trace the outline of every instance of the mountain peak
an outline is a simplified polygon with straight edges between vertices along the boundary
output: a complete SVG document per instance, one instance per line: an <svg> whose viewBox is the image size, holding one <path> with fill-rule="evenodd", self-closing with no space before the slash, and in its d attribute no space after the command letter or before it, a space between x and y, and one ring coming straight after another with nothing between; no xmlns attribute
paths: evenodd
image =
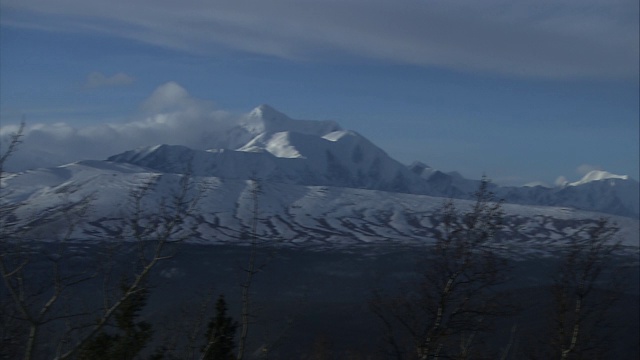
<svg viewBox="0 0 640 360"><path fill-rule="evenodd" d="M428 168L432 168L430 166L420 161L413 161L409 167L411 169L420 169L420 171Z"/></svg>
<svg viewBox="0 0 640 360"><path fill-rule="evenodd" d="M610 179L615 179L628 180L630 176L626 175L618 175L610 173L606 171L597 170L593 170L588 173L579 181L568 184L570 186L577 186L585 184L590 182L603 180Z"/></svg>
<svg viewBox="0 0 640 360"><path fill-rule="evenodd" d="M285 119L289 120L289 117L267 104L262 104L257 107L250 112L249 116L253 118L259 118L266 121L274 121Z"/></svg>
<svg viewBox="0 0 640 360"><path fill-rule="evenodd" d="M296 132L313 135L322 136L332 132L341 130L341 128L335 121L323 120L325 121L293 119L267 104L263 104L253 109L246 117L241 124L242 127L254 136L264 133L268 133L272 135L279 132Z"/></svg>

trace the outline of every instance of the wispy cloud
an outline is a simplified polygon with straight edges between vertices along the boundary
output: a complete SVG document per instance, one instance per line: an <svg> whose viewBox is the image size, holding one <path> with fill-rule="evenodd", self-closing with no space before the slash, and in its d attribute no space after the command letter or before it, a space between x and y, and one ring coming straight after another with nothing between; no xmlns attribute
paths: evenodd
<svg viewBox="0 0 640 360"><path fill-rule="evenodd" d="M91 72L87 77L84 86L89 89L104 87L125 86L132 84L135 80L133 77L121 72L115 74L111 76L107 76L100 72Z"/></svg>
<svg viewBox="0 0 640 360"><path fill-rule="evenodd" d="M514 2L509 0L417 1L347 0L343 1L259 0L228 1L216 0L187 0L179 2L164 0L114 0L109 2L94 0L5 0L3 7L11 9L3 18L4 25L84 32L98 32L195 53L210 53L228 49L298 60L313 59L332 61L344 55L379 59L392 62L447 68L462 71L476 71L523 77L544 78L638 78L638 0L529 0Z"/></svg>

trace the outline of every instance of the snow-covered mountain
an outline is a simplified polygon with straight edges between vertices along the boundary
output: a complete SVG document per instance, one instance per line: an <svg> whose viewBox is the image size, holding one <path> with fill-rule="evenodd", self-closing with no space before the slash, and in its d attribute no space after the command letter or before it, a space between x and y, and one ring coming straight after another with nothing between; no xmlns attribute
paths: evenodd
<svg viewBox="0 0 640 360"><path fill-rule="evenodd" d="M183 146L157 145L129 151L109 157L109 161L130 163L162 172L185 173L189 164L191 173L201 176L212 176L230 179L248 179L253 178L296 185L346 187L467 199L471 198L480 181L467 179L455 172L446 173L418 162L407 167L387 155L384 151L356 132L343 130L337 123L330 121L294 120L267 105L260 105L222 135L210 136L212 146L229 145L225 148L212 148L206 151L193 149ZM588 174L581 180L561 187L549 188L541 186L501 187L494 186L493 190L507 202L532 205L561 206L639 218L639 187L637 181L626 176L614 175L600 170Z"/></svg>
<svg viewBox="0 0 640 360"><path fill-rule="evenodd" d="M440 197L341 187L293 185L280 182L262 181L258 200L259 218L258 233L260 238L278 245L305 245L339 247L367 244L399 244L412 245L430 243L438 229L437 224L438 210L444 201ZM127 236L128 217L132 209L131 192L148 183L153 184L152 190L143 199L144 213L155 213L174 193L179 193L181 174L157 172L147 168L126 163L107 161L83 161L54 168L32 170L4 178L4 187L11 190L2 201L18 205L9 223L17 228L33 227L37 223L37 235L44 240L67 229L64 210L72 203L86 196L92 197L88 218L76 230L72 238L78 240L107 240ZM196 210L180 224L179 232L191 234L188 241L207 244L236 243L251 229L253 214L253 190L251 181L207 176L194 176L193 180L203 187L193 187L189 196L202 196ZM553 251L581 226L595 221L601 214L563 208L504 204L506 228L496 245L505 253L515 257L525 257ZM637 253L639 224L636 219L613 216L621 230L619 236L628 252ZM457 200L458 208L467 209L472 203L466 200Z"/></svg>
<svg viewBox="0 0 640 360"><path fill-rule="evenodd" d="M109 161L124 162L146 167L160 172L183 173L190 171L199 176L213 176L232 179L245 179L256 178L268 181L299 185L322 185L339 187L360 188L419 194L428 194L429 186L405 166L387 155L384 151L356 132L343 130L333 121L293 120L264 104L255 109L230 131L237 143L230 149L194 150L184 146L160 145L133 150L109 157Z"/></svg>
<svg viewBox="0 0 640 360"><path fill-rule="evenodd" d="M241 117L234 126L221 133L207 134L207 138L203 140L200 146L204 146L208 148L222 148L236 150L246 146L257 138L271 138L274 134L282 132L293 132L306 135L319 136L335 131L343 130L335 121L297 120L293 120L286 115L276 110L269 105L263 104L254 109L246 115Z"/></svg>
<svg viewBox="0 0 640 360"><path fill-rule="evenodd" d="M616 175L600 171L592 171L584 176L580 181L570 183L560 187L548 188L540 186L530 187L508 187L498 188L496 192L508 202L524 204L531 204L553 206L562 206L591 211L597 211L605 213L632 217L637 218L640 212L639 197L640 184L627 176Z"/></svg>
<svg viewBox="0 0 640 360"><path fill-rule="evenodd" d="M520 204L569 207L578 209L638 218L640 212L639 195L640 183L626 175L617 175L602 171L595 170L586 174L581 180L558 187L552 188L541 186L503 187L493 186L492 189L498 197L509 203ZM417 162L408 167L411 171L426 180L430 187L430 194L465 199L471 198L474 190L478 187L479 181L466 179L456 172L446 173L432 168L422 163Z"/></svg>
<svg viewBox="0 0 640 360"><path fill-rule="evenodd" d="M156 210L165 199L178 192L180 180L188 173L204 192L198 210L181 224L181 231L191 233L191 241L213 243L238 241L249 228L252 216L251 179L258 179L262 189L259 201L260 233L262 237L288 244L323 244L328 245L366 243L420 243L430 241L436 230L434 217L445 198L456 198L461 207L467 207L480 181L466 179L456 172L446 173L420 163L406 166L389 157L385 152L356 132L343 130L336 122L294 120L263 104L220 134L211 135L211 148L207 150L164 144L140 148L112 156L105 160L87 160L56 167L31 170L6 176L2 180L2 206L11 208L11 218L4 218L5 224L25 228L37 223L43 234L54 234L62 226L60 210L84 196L92 196L90 218L76 231L75 238L101 240L121 236L126 219L131 209L130 194L144 184L155 185L145 199L146 209ZM509 241L500 245L506 252L539 251L560 244L580 226L606 214L613 216L621 228L620 236L631 249L638 250L638 182L633 179L600 171L587 174L582 180L555 189L539 186L517 187L492 187L493 191L506 202L507 229L505 235Z"/></svg>

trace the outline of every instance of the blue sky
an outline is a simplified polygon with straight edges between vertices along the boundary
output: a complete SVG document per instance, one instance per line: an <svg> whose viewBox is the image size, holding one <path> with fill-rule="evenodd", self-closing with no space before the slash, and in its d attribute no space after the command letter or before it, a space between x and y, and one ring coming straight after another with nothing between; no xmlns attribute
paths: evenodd
<svg viewBox="0 0 640 360"><path fill-rule="evenodd" d="M189 94L184 116L220 111L240 115L265 102L293 118L337 121L346 129L357 130L404 164L417 160L446 171L455 170L472 179L486 174L500 184L524 184L538 180L552 185L561 176L576 181L589 169L601 169L639 179L638 0L340 1L3 0L0 4L0 119L4 134L24 116L30 127L24 142L24 155L40 156L40 161L78 160L69 158L72 155L106 157L99 149L82 149L95 137L119 136L106 132L145 122L151 114L145 103L160 85L176 82ZM141 145L132 137L109 142L119 146L117 152ZM41 156L68 146L64 156ZM103 147L103 152L116 150L116 145Z"/></svg>

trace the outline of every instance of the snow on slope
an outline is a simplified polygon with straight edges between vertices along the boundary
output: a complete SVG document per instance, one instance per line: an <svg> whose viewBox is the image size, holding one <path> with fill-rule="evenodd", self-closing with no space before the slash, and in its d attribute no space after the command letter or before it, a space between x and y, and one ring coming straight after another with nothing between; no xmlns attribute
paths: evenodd
<svg viewBox="0 0 640 360"><path fill-rule="evenodd" d="M570 207L590 211L596 211L616 215L638 218L640 214L640 183L626 175L617 175L602 171L592 171L583 177L580 181L553 188L542 186L503 187L493 186L492 190L499 197L510 203L520 204ZM463 199L470 199L480 181L466 179L456 172L445 173L421 163L416 162L409 166L409 170L425 179L430 188L430 194Z"/></svg>
<svg viewBox="0 0 640 360"><path fill-rule="evenodd" d="M129 163L150 168L160 172L183 173L190 171L196 175L236 179L259 178L268 181L300 185L321 185L341 187L362 188L409 193L424 194L428 192L428 186L402 164L392 159L383 151L355 132L339 130L321 136L295 132L280 132L272 134L263 133L238 150L217 150L203 151L175 145L163 145L132 150L110 157L109 161Z"/></svg>
<svg viewBox="0 0 640 360"><path fill-rule="evenodd" d="M295 120L267 105L264 104L257 107L247 114L243 116L228 130L221 137L217 134L212 136L212 140L207 148L210 149L217 149L222 148L235 150L243 148L243 151L259 151L264 149L252 144L261 144L265 138L268 139L281 132L294 132L307 135L321 136L327 133L341 129L339 125L333 121L301 120ZM292 157L282 153L275 156ZM276 149L268 149L277 152L277 146Z"/></svg>
<svg viewBox="0 0 640 360"><path fill-rule="evenodd" d="M259 235L261 240L277 245L289 246L308 245L330 247L353 246L360 244L394 244L417 245L431 243L437 229L439 209L444 199L430 196L324 186L302 186L265 181L260 183L262 192L259 197ZM14 203L21 202L13 226L23 226L29 224L35 214L47 219L39 223L43 241L65 230L60 209L72 201L87 195L94 196L88 218L74 234L74 239L92 241L128 237L127 221L131 208L130 192L149 182L155 184L144 200L144 210L150 213L157 211L161 202L179 190L180 174L154 172L142 167L104 161L91 161L71 164L60 168L36 170L15 175L5 180L5 185L14 190L3 200ZM243 242L243 234L250 230L253 214L252 186L250 181L197 175L194 180L204 185L205 192L196 211L181 224L180 232L190 235L189 241L206 244ZM523 257L551 253L582 225L593 222L600 214L561 208L505 204L506 230L494 245L504 253L514 257ZM626 253L638 254L639 220L614 217L620 226ZM465 200L457 200L460 209L470 208L471 203Z"/></svg>
<svg viewBox="0 0 640 360"><path fill-rule="evenodd" d="M186 171L189 163L194 174L232 179L245 179L256 177L271 181L300 185L315 185L360 188L466 199L471 199L479 181L466 179L454 172L446 173L419 163L407 167L391 158L382 150L354 131L343 131L337 123L330 121L294 120L267 105L262 105L243 116L223 116L210 123L198 123L201 127L198 138L188 142L188 146L154 144L110 157L115 161L135 164L163 172L180 173ZM602 172L592 172L579 181L560 188L546 188L538 186L512 187L493 187L494 191L506 201L519 204L563 206L639 218L639 186L637 181L628 177ZM178 144L185 139L177 135L175 140ZM130 136L146 137L134 131ZM168 144L175 139L169 138Z"/></svg>
<svg viewBox="0 0 640 360"><path fill-rule="evenodd" d="M298 181L294 184L343 186L468 199L472 197L480 181L462 178L457 172L446 173L419 163L412 164L404 172L400 163L392 159L383 151L355 132L341 130L335 122L293 120L267 105L261 105L247 116L242 126L256 136L238 149L242 151L267 152L279 157L306 159L305 176L292 176L298 179L325 179L313 182ZM547 188L539 186L507 187L493 187L494 191L507 202L519 204L574 207L582 210L597 211L636 218L640 218L640 184L627 176L613 174L603 171L592 171L578 181L559 188ZM319 141L319 139L332 140L335 144Z"/></svg>
<svg viewBox="0 0 640 360"><path fill-rule="evenodd" d="M286 131L295 132L304 134L321 136L328 133L341 130L340 126L336 122L332 121L304 120L295 120L267 105L263 104L254 109L240 121L240 125L250 133L256 135L264 133L271 134Z"/></svg>
<svg viewBox="0 0 640 360"><path fill-rule="evenodd" d="M590 211L597 211L611 214L638 218L640 213L640 182L625 176L599 178L595 176L587 181L579 181L569 186L550 188L540 186L530 187L504 187L495 189L496 193L508 202L523 204L532 204L552 206L565 206Z"/></svg>

